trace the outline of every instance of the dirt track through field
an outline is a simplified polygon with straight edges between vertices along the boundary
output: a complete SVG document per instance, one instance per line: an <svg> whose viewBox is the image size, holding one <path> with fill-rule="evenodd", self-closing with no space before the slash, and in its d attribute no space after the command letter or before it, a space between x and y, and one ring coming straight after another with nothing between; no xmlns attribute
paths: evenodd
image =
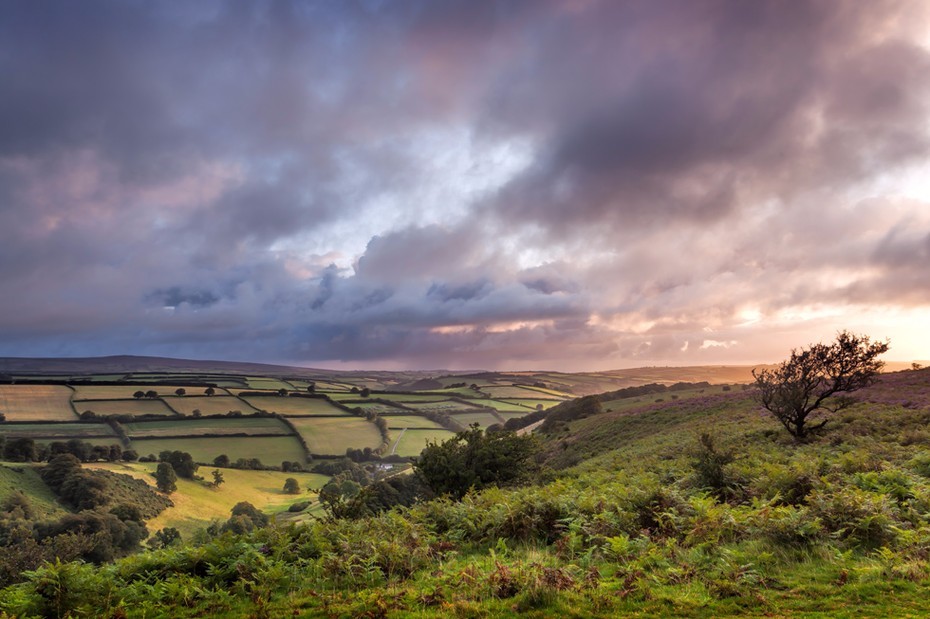
<svg viewBox="0 0 930 619"><path fill-rule="evenodd" d="M404 434L407 430L407 428L403 428L394 443L391 450L391 454L389 455L395 455L397 447L399 444Z"/></svg>

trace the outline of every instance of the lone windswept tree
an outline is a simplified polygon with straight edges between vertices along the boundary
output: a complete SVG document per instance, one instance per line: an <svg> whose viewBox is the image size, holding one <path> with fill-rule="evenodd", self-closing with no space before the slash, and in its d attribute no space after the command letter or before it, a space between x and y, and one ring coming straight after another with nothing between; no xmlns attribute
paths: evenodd
<svg viewBox="0 0 930 619"><path fill-rule="evenodd" d="M826 425L830 418L809 424L809 416L816 411L823 410L835 413L850 406L854 402L847 394L870 385L885 363L877 359L890 348L888 342L871 342L869 337L842 331L831 345L819 343L806 348L792 350L790 358L772 369L753 370L759 402L798 440L803 440Z"/></svg>

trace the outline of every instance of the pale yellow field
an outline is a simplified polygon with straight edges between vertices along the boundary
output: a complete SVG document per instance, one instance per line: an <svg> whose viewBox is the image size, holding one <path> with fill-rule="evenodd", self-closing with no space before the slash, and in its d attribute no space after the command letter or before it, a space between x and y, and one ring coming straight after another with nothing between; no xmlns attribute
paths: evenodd
<svg viewBox="0 0 930 619"><path fill-rule="evenodd" d="M332 418L317 417L289 418L289 420L301 434L307 443L312 454L329 455L344 455L347 448L362 449L366 447L377 448L381 442L381 436L374 424L357 417Z"/></svg>
<svg viewBox="0 0 930 619"><path fill-rule="evenodd" d="M69 387L57 385L0 385L0 412L4 413L8 421L66 421L75 420L77 416L71 407L70 402L72 392Z"/></svg>
<svg viewBox="0 0 930 619"><path fill-rule="evenodd" d="M165 527L176 527L187 540L195 530L207 526L214 519L225 520L229 518L231 508L238 502L247 501L268 514L279 513L295 502L316 499L316 493L307 490L317 490L330 479L326 476L309 473L287 473L276 471L251 471L231 469L220 469L226 481L218 488L213 489L200 482L177 479L178 490L169 496L175 504L147 523L149 530L154 532ZM129 475L155 485L153 473L157 465L153 463L99 463L84 465L90 468L98 468ZM296 495L285 494L282 489L288 476L297 479L302 491ZM207 481L212 481L212 466L201 466L197 473Z"/></svg>
<svg viewBox="0 0 930 619"><path fill-rule="evenodd" d="M162 399L173 409L184 415L192 415L195 410L199 410L202 415L223 414L237 410L246 415L255 412L254 408L239 398L227 396L188 396L183 397L171 396Z"/></svg>

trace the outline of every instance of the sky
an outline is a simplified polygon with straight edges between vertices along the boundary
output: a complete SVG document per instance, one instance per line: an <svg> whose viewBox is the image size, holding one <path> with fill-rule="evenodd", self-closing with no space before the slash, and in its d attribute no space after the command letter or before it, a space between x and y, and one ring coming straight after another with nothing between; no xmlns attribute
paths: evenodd
<svg viewBox="0 0 930 619"><path fill-rule="evenodd" d="M59 357L127 354L269 362L331 368L599 370L652 365L740 364L778 361L796 347L832 339L842 328L892 342L889 360L930 359L930 5L923 1L642 0L177 2L8 0L0 9L0 356Z"/></svg>

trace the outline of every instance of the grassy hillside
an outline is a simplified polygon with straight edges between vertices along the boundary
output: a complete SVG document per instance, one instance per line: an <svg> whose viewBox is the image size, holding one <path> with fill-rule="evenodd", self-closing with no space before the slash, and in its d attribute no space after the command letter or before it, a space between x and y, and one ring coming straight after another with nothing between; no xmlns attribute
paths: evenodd
<svg viewBox="0 0 930 619"><path fill-rule="evenodd" d="M562 405L540 435L543 469L535 486L470 493L462 501L436 500L360 520L312 521L298 527L265 529L241 537L223 536L203 544L151 552L99 568L50 566L26 583L0 592L0 609L21 614L47 612L38 582L66 582L70 610L112 617L281 616L447 617L452 616L587 616L692 617L762 616L847 617L927 616L930 611L930 370L884 375L877 384L856 394L858 404L834 417L822 435L805 444L796 443L739 388L699 388L624 398L615 393ZM147 474L142 465L129 465L135 475ZM189 506L189 514L206 508Z"/></svg>

